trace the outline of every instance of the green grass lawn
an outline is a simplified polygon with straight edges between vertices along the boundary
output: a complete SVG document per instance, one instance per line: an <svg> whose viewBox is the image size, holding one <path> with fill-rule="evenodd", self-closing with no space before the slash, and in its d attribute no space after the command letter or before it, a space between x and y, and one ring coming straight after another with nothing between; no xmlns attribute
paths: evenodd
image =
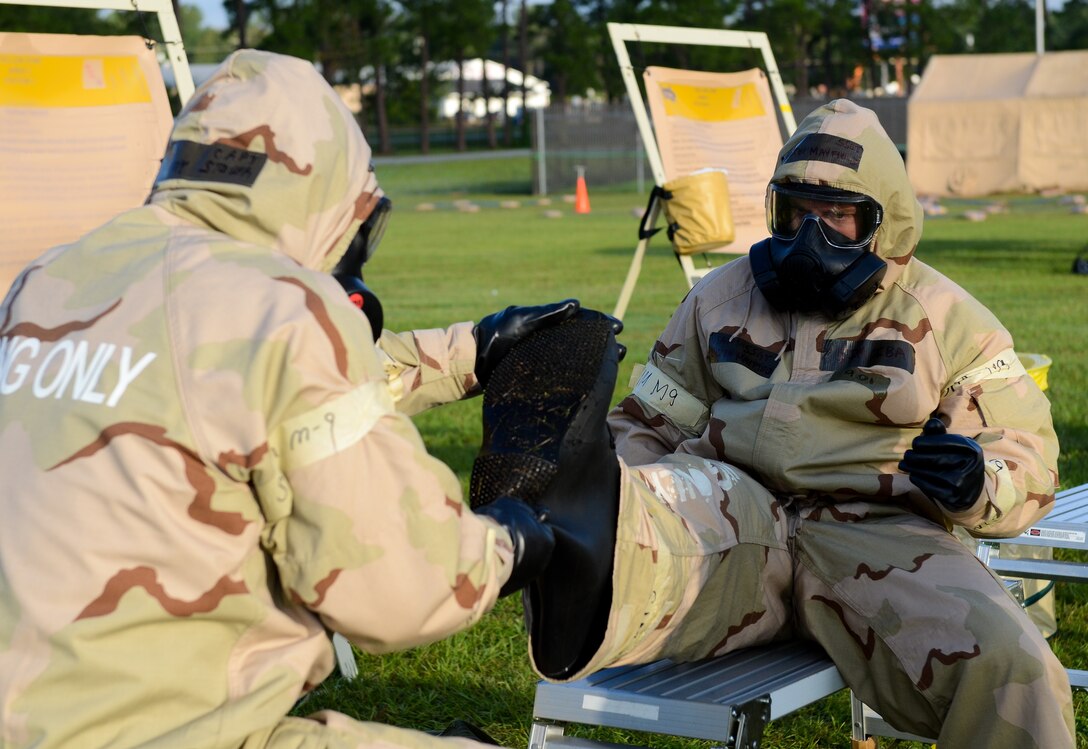
<svg viewBox="0 0 1088 749"><path fill-rule="evenodd" d="M591 189L592 212L579 216L556 194L548 207L528 195L532 165L525 159L379 167L378 176L396 206L382 249L368 267L367 280L383 300L387 327L398 330L439 326L480 317L511 304L530 304L577 296L586 307L613 310L634 249L638 220L632 213L645 205L645 196L624 189ZM1020 352L1041 352L1053 358L1048 390L1062 447L1060 467L1064 488L1088 482L1088 277L1071 275L1072 260L1088 240L1088 215L1074 215L1056 200L1008 197L1009 210L976 224L963 219L963 210L979 207L973 203L948 201L949 214L928 220L918 256L958 282L990 307L1012 331ZM527 746L535 680L528 667L520 604L516 596L505 599L476 628L430 646L386 656L359 655L360 677L349 683L334 675L298 707L299 715L328 707L358 718L435 731L458 717L478 724L508 747ZM663 238L651 243L620 339L630 348L620 373L615 400L624 395L632 365L641 362L686 289L679 267ZM850 706L844 692L768 725L763 746L785 748L849 746ZM465 486L480 439L480 402L455 403L415 419L431 452L456 469ZM1066 666L1088 669L1088 586L1058 586L1059 633L1050 641ZM695 747L709 743L585 730L580 734L613 741L649 741L660 747ZM1078 747L1088 747L1088 695L1077 694ZM472 199L480 211L463 213L453 203ZM908 742L881 740L882 747L911 746ZM433 211L414 210L419 203L434 203ZM509 200L521 201L518 208L499 207ZM558 209L560 219L545 216Z"/></svg>

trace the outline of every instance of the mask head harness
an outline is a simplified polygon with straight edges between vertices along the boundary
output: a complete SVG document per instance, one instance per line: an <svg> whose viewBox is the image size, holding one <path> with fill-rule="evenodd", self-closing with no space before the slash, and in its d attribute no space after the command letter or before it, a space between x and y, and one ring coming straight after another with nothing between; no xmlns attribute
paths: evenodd
<svg viewBox="0 0 1088 749"><path fill-rule="evenodd" d="M757 286L772 305L780 310L824 314L833 318L841 317L858 308L874 294L887 269L885 262L871 250L873 239L883 219L883 208L868 195L818 185L796 184L771 184L768 189L766 207L771 237L754 245L749 252L752 270Z"/></svg>
<svg viewBox="0 0 1088 749"><path fill-rule="evenodd" d="M379 337L382 329L384 318L382 307L378 298L363 281L363 266L374 254L384 234L392 208L392 203L388 198L383 196L360 227L341 259L331 273L348 295L350 300L366 315L375 339Z"/></svg>

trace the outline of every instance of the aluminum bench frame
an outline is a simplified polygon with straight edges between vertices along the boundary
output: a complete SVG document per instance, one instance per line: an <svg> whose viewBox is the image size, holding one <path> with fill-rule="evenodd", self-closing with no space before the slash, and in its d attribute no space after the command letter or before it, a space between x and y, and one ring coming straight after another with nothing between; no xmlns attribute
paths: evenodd
<svg viewBox="0 0 1088 749"><path fill-rule="evenodd" d="M1088 551L1088 483L1057 493L1054 506L1046 517L1013 538L980 540L978 548L978 557L998 574L1013 577L1044 579L1070 583L1088 583L1088 563L1047 559L1003 559L1000 554L1002 545L1014 544ZM1068 669L1071 686L1080 689L1088 689L1088 670Z"/></svg>

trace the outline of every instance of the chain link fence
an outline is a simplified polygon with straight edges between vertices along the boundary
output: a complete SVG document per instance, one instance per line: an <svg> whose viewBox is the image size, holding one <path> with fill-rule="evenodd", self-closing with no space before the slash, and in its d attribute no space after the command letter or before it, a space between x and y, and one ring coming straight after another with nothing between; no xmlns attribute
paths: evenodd
<svg viewBox="0 0 1088 749"><path fill-rule="evenodd" d="M634 115L629 105L625 104L575 106L559 106L535 110L532 117L533 191L539 196L574 191L579 167L585 167L586 182L591 186L629 184L640 192L652 188L653 179Z"/></svg>
<svg viewBox="0 0 1088 749"><path fill-rule="evenodd" d="M556 106L531 112L533 175L533 193L539 195L556 194L574 191L579 166L584 167L587 184L591 186L617 185L630 187L643 194L653 186L653 178L633 112L627 103L609 105L595 104L584 106ZM875 111L892 141L905 153L907 138L907 97L883 97L856 100L858 104ZM799 123L805 116L829 100L805 97L792 99L791 104L796 119Z"/></svg>

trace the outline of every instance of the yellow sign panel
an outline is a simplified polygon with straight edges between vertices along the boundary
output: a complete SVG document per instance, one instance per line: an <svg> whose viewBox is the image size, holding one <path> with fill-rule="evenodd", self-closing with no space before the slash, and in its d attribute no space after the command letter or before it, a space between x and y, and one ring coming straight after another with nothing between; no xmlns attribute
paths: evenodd
<svg viewBox="0 0 1088 749"><path fill-rule="evenodd" d="M757 89L754 83L746 83L738 86L716 87L707 87L673 83L661 83L660 87L666 116L677 116L698 121L715 122L746 119L760 117L766 113Z"/></svg>
<svg viewBox="0 0 1088 749"><path fill-rule="evenodd" d="M17 107L94 107L129 104L146 104L153 100L138 58L130 55L120 56L45 55L0 54L0 106Z"/></svg>

